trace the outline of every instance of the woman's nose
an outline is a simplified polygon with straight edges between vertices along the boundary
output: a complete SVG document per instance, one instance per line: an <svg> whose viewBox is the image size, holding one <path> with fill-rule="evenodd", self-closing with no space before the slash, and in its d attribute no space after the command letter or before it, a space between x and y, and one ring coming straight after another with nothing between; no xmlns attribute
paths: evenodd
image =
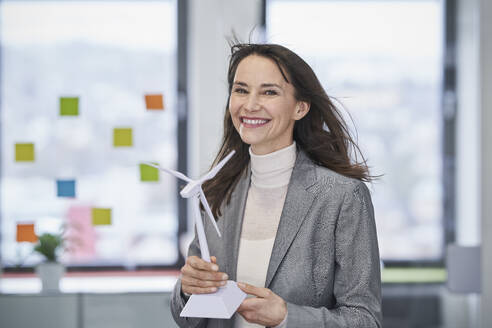
<svg viewBox="0 0 492 328"><path fill-rule="evenodd" d="M245 105L245 109L248 111L256 111L260 109L260 104L259 104L257 96L251 93L248 97Z"/></svg>

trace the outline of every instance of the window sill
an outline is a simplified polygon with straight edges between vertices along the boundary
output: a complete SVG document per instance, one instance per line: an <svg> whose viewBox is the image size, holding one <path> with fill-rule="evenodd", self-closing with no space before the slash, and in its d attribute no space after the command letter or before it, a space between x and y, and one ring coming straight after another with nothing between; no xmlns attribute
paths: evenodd
<svg viewBox="0 0 492 328"><path fill-rule="evenodd" d="M447 272L445 268L384 268L382 271L382 282L386 284L395 284L418 283L445 283L447 279Z"/></svg>
<svg viewBox="0 0 492 328"><path fill-rule="evenodd" d="M171 292L179 275L179 271L140 271L136 272L74 272L66 273L60 282L60 293L124 293L153 292L162 293ZM41 280L34 274L7 273L0 276L0 294L36 294L41 293Z"/></svg>

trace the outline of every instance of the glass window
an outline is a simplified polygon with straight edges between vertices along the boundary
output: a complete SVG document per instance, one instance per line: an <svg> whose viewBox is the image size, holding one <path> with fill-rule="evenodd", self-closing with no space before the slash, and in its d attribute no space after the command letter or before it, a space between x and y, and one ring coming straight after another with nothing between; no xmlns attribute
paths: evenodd
<svg viewBox="0 0 492 328"><path fill-rule="evenodd" d="M294 1L268 0L266 14L267 41L282 44L294 50L312 66L329 95L337 99L351 115L357 128L358 142L374 174L384 174L383 178L373 185L373 202L375 208L381 256L383 260L438 260L442 258L443 232L442 131L440 103L442 89L443 25L443 3L437 0L415 1Z"/></svg>
<svg viewBox="0 0 492 328"><path fill-rule="evenodd" d="M73 248L63 254L63 263L74 266L106 266L173 265L178 259L177 238L178 216L175 178L161 174L158 181L143 181L139 164L143 161L152 161L169 168L177 168L177 104L176 84L177 18L176 1L4 1L0 2L1 82L1 258L3 266L34 265L41 259L35 254L31 254L32 243L16 243L16 227L18 223L35 222L36 233L56 232L63 223L67 225L67 237ZM147 110L145 95L163 95L164 110Z"/></svg>

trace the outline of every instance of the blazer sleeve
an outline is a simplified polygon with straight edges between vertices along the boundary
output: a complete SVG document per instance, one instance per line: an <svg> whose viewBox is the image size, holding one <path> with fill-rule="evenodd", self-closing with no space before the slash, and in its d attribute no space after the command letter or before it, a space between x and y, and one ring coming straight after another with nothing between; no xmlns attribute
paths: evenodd
<svg viewBox="0 0 492 328"><path fill-rule="evenodd" d="M381 280L379 254L373 207L369 191L367 187L363 182L359 182L356 186L345 194L335 229L335 276L333 293L336 301L334 308L330 309L296 305L291 303L287 303L288 313L288 326L297 327L381 327L382 316L381 311Z"/></svg>
<svg viewBox="0 0 492 328"><path fill-rule="evenodd" d="M202 318L198 318L180 317L180 314L185 305L187 300L184 297L181 290L181 279L179 278L176 283L172 293L171 298L170 306L172 315L175 321L179 327L184 328L199 328L206 327L208 319ZM192 255L200 256L200 250L197 236L195 228L195 236L190 245L188 252L188 256L194 256Z"/></svg>

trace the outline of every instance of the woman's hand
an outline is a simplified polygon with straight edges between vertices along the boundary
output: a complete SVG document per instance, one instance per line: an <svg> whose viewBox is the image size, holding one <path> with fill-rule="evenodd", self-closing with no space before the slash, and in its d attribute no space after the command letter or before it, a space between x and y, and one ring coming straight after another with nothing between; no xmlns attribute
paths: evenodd
<svg viewBox="0 0 492 328"><path fill-rule="evenodd" d="M267 288L262 288L239 282L238 287L246 293L252 295L257 296L252 298L246 298L239 307L237 311L245 320L251 323L259 324L263 326L272 327L279 325L284 319L287 314L287 304L282 298Z"/></svg>
<svg viewBox="0 0 492 328"><path fill-rule="evenodd" d="M181 269L181 288L183 293L192 294L201 294L212 293L216 291L218 287L223 286L226 284L228 278L227 273L219 272L219 268L216 263L217 261L215 256L211 256L211 264L196 256L191 256L187 258L186 263Z"/></svg>

